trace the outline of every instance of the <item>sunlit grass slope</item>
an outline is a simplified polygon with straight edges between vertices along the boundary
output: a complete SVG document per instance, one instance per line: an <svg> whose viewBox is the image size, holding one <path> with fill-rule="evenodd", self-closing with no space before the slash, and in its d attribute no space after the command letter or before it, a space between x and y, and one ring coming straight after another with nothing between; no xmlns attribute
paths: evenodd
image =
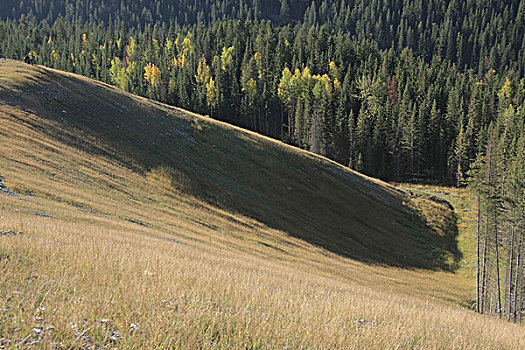
<svg viewBox="0 0 525 350"><path fill-rule="evenodd" d="M7 187L19 195L0 194L0 230L24 231L21 236L0 236L0 347L73 348L86 347L218 349L293 348L327 349L376 348L520 348L524 335L523 327L476 315L465 309L471 296L471 281L448 271L458 266L457 220L453 212L442 205L420 198L412 200L388 185L359 175L321 158L236 128L121 92L109 86L73 75L11 61L0 64L0 172Z"/></svg>

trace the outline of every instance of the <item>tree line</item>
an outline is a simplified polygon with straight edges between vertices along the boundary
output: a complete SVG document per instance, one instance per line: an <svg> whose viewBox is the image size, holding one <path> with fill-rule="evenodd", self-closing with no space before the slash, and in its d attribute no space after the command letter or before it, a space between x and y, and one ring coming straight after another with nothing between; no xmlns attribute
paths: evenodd
<svg viewBox="0 0 525 350"><path fill-rule="evenodd" d="M461 70L452 62L435 57L428 63L407 47L398 55L394 49L383 50L372 40L359 41L350 34L339 31L330 31L324 26L277 26L268 21L254 22L233 20L216 22L209 26L147 25L144 30L129 28L123 22L101 23L67 22L59 18L50 26L46 21L24 18L17 21L6 20L0 23L0 48L2 55L9 57L24 57L27 52L32 52L37 63L81 74L113 84L127 91L198 112L272 136L330 158L369 175L388 180L434 180L442 182L463 181L486 136L486 128L498 119L498 91L506 81L510 82L514 113L523 115L523 79L513 68L500 72L490 68L480 76L477 70Z"/></svg>
<svg viewBox="0 0 525 350"><path fill-rule="evenodd" d="M477 195L478 218L476 235L477 239L476 308L477 312L496 314L510 321L522 322L525 312L525 271L523 263L525 248L525 117L514 114L515 108L509 97L511 93L511 82L507 80L498 92L498 104L499 118L485 130L486 140L480 145L481 149L469 172L469 184Z"/></svg>

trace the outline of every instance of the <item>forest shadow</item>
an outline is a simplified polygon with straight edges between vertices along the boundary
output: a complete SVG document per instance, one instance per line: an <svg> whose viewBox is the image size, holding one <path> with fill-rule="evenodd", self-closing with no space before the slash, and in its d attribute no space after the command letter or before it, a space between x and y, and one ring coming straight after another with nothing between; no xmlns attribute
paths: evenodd
<svg viewBox="0 0 525 350"><path fill-rule="evenodd" d="M406 209L414 216L419 216L419 223L424 224L424 230L434 233L428 239L428 243L432 248L432 255L437 266L442 270L453 272L458 268L463 255L458 246L459 227L458 218L453 206L447 201L439 197L423 195L418 194L414 196L413 192L410 196L412 199L412 204Z"/></svg>

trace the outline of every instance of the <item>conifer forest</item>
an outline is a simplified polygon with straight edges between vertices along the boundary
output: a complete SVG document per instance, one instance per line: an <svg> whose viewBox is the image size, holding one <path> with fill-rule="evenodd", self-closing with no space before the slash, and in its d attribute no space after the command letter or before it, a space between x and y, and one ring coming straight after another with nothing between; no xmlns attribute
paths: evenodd
<svg viewBox="0 0 525 350"><path fill-rule="evenodd" d="M0 57L22 60L28 53L36 64L76 73L111 84L123 90L246 128L321 155L365 174L387 181L444 184L470 187L477 201L475 311L522 323L525 314L525 0L332 0L135 0L1 0L0 5Z"/></svg>

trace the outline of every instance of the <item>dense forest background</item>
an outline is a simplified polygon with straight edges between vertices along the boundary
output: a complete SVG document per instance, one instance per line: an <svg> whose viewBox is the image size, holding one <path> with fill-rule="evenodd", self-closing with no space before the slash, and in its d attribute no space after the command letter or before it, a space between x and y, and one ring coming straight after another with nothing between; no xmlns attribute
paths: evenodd
<svg viewBox="0 0 525 350"><path fill-rule="evenodd" d="M471 163L486 141L488 128L503 111L498 93L508 79L508 102L518 116L523 114L525 55L525 1L414 1L382 0L364 1L222 0L200 0L172 2L163 0L118 1L113 0L7 0L0 3L0 51L3 56L21 58L32 51L37 63L75 72L117 85L126 90L176 105L261 132L323 155L370 175L389 180L433 180L441 182L456 182L464 180Z"/></svg>
<svg viewBox="0 0 525 350"><path fill-rule="evenodd" d="M496 312L515 320L523 316L523 266L525 210L525 0L345 0L323 1L284 0L135 0L3 0L0 4L0 56L22 59L29 52L38 64L78 73L113 84L127 91L178 106L257 131L322 155L367 174L387 180L468 184L476 191L480 207L478 229L478 284L475 308L480 312Z"/></svg>

